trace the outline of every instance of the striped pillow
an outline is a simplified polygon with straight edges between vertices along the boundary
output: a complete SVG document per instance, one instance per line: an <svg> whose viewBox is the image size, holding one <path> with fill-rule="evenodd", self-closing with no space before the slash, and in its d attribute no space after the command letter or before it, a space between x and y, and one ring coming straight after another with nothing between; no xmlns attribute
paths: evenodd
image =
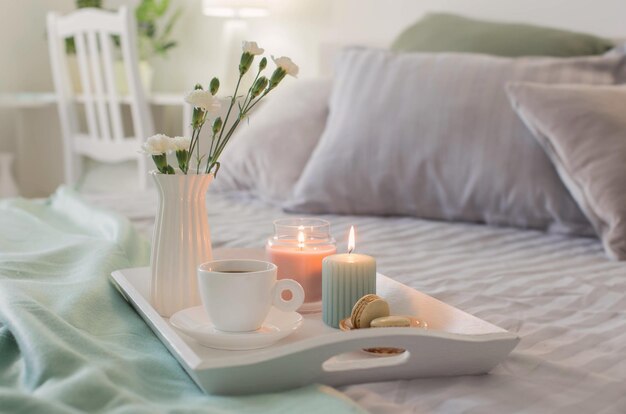
<svg viewBox="0 0 626 414"><path fill-rule="evenodd" d="M559 232L592 234L591 226L560 180L548 157L510 106L503 86L510 81L530 81L553 84L558 83L612 84L624 81L624 55L577 58L505 58L467 54L396 54L385 51L362 49L348 49L340 56L330 104L330 113L326 129L285 207L289 211L304 213L333 213L413 216L431 219L456 220L542 229Z"/></svg>
<svg viewBox="0 0 626 414"><path fill-rule="evenodd" d="M534 135L554 164L563 182L595 228L610 258L626 261L626 86L606 86L570 85L552 86L529 83L514 83L507 85L507 92L516 111Z"/></svg>

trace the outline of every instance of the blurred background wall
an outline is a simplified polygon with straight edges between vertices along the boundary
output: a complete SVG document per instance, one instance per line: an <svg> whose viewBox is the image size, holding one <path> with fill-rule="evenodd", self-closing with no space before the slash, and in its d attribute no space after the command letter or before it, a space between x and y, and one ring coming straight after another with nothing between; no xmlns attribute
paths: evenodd
<svg viewBox="0 0 626 414"><path fill-rule="evenodd" d="M182 7L182 15L172 34L179 44L164 58L158 57L151 60L154 71L153 91L180 92L187 90L198 81L207 82L213 75L224 76L226 67L234 58L232 50L239 47L235 41L241 37L256 41L269 52L290 57L301 66L301 77L313 77L328 71L328 55L340 45L363 44L385 47L404 28L428 11L443 10L481 18L509 21L520 21L589 32L615 38L626 38L626 0L337 0L268 0L270 14L266 17L238 21L206 16L202 13L202 0L172 0L171 10ZM66 13L76 9L75 0L0 0L0 93L49 91L53 90L45 33L45 16L50 11ZM0 151L15 151L17 147L16 110L4 108L0 112ZM36 130L45 133L59 127L55 110L48 109L22 115L41 125ZM168 110L163 114L161 127L168 132L179 128L180 114ZM40 142L28 147L28 161L37 165L39 158L49 156L45 150L36 151ZM123 4L134 5L138 0L103 0L104 8L115 8ZM51 172L47 189L56 184L60 177L60 170ZM24 195L45 195L42 187L38 189L23 188ZM60 142L49 145L53 149Z"/></svg>

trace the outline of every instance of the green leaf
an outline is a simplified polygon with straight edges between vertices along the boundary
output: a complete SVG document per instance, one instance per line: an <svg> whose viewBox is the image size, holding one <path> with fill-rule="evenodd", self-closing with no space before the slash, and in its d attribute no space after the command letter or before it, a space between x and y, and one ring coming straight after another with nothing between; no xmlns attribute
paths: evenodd
<svg viewBox="0 0 626 414"><path fill-rule="evenodd" d="M176 46L177 44L177 42L175 41L170 41L160 46L160 47L163 51L167 51L167 50Z"/></svg>
<svg viewBox="0 0 626 414"><path fill-rule="evenodd" d="M102 8L102 0L76 0L76 4L77 8Z"/></svg>
<svg viewBox="0 0 626 414"><path fill-rule="evenodd" d="M163 25L159 22L167 13L170 6L170 0L142 0L135 11L139 38L144 38L148 40L143 43L148 47L143 50L142 56L147 58L151 54L165 56L169 50L176 46L178 43L170 38L173 28L182 15L182 8L180 7L175 10L170 17L168 17Z"/></svg>
<svg viewBox="0 0 626 414"><path fill-rule="evenodd" d="M176 9L176 10L168 20L164 27L161 37L163 39L169 36L173 28L176 23L180 18L182 14L182 8L180 7Z"/></svg>
<svg viewBox="0 0 626 414"><path fill-rule="evenodd" d="M65 45L66 53L69 54L76 54L76 49L75 42L73 37L70 37L65 39Z"/></svg>

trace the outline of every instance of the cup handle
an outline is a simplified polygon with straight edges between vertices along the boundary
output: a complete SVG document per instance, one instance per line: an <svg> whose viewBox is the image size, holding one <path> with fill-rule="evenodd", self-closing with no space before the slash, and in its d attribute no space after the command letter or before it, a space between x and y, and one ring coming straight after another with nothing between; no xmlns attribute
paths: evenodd
<svg viewBox="0 0 626 414"><path fill-rule="evenodd" d="M296 311L304 302L304 298L305 294L302 286L296 281L292 279L282 279L277 281L274 287L274 292L273 305L282 311L289 312ZM282 293L286 290L291 292L292 296L290 300L286 300L282 298Z"/></svg>

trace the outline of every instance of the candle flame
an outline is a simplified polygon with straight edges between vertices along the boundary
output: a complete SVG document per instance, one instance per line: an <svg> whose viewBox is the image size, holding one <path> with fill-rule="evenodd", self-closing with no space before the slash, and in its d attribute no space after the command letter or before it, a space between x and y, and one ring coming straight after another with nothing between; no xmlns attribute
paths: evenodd
<svg viewBox="0 0 626 414"><path fill-rule="evenodd" d="M299 231L297 236L298 246L301 249L305 248L304 247L305 237L304 232L300 231Z"/></svg>
<svg viewBox="0 0 626 414"><path fill-rule="evenodd" d="M354 226L351 226L349 234L348 243L348 253L352 253L352 252L355 248L355 231Z"/></svg>

